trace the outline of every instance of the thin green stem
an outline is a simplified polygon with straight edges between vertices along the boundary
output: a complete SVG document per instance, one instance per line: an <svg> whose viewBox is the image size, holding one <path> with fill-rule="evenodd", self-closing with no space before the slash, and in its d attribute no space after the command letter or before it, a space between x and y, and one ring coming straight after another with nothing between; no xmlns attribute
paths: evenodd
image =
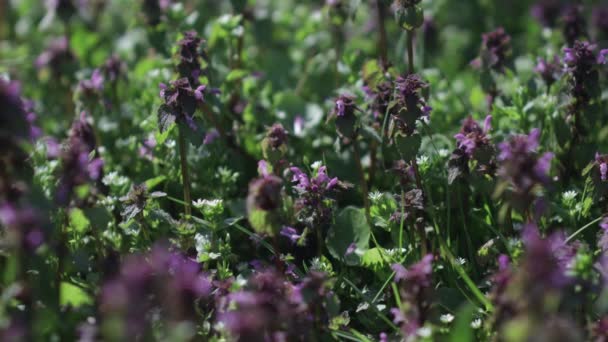
<svg viewBox="0 0 608 342"><path fill-rule="evenodd" d="M413 75L414 71L414 42L415 30L408 30L407 33L407 42L408 64L408 73Z"/></svg>
<svg viewBox="0 0 608 342"><path fill-rule="evenodd" d="M181 168L182 180L184 196L184 206L186 218L187 220L191 215L191 207L192 203L191 196L191 188L190 177L187 162L187 145L182 127L179 127L179 148Z"/></svg>
<svg viewBox="0 0 608 342"><path fill-rule="evenodd" d="M600 216L579 229L569 236L565 241L565 243L569 243L571 241L577 236L585 230L590 227L596 223L600 221L604 218L604 216Z"/></svg>
<svg viewBox="0 0 608 342"><path fill-rule="evenodd" d="M369 192L367 182L365 178L365 174L362 166L360 149L357 142L355 140L353 143L354 157L357 168L359 173L361 186L363 194L363 200L365 211L366 218L371 228L372 225L370 213L369 195L368 192Z"/></svg>
<svg viewBox="0 0 608 342"><path fill-rule="evenodd" d="M384 4L382 0L376 0L378 24L378 34L379 32L378 41L378 48L383 69L385 70L388 66L387 47L387 35L386 31L385 24L386 13Z"/></svg>

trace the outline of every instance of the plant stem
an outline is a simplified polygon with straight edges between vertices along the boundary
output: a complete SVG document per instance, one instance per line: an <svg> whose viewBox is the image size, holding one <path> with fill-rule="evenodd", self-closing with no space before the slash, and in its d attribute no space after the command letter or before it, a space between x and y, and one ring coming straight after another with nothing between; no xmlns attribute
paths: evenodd
<svg viewBox="0 0 608 342"><path fill-rule="evenodd" d="M183 130L181 126L179 128L179 148L181 168L182 180L183 185L185 213L187 220L191 215L191 202L192 204L191 195L191 188L190 179L187 162L187 146Z"/></svg>
<svg viewBox="0 0 608 342"><path fill-rule="evenodd" d="M373 186L373 182L375 177L375 170L377 166L377 150L378 146L376 141L372 141L370 145L370 168L368 172L368 188L370 188Z"/></svg>
<svg viewBox="0 0 608 342"><path fill-rule="evenodd" d="M365 211L366 218L371 227L372 224L371 222L368 190L367 182L365 178L365 174L361 162L361 156L360 149L356 141L354 141L353 144L355 162L357 166L359 172L361 185L363 194L363 200Z"/></svg>
<svg viewBox="0 0 608 342"><path fill-rule="evenodd" d="M385 22L386 14L384 5L382 0L376 0L377 11L377 15L379 35L378 39L378 48L383 69L385 70L388 68L387 45L387 35L385 26Z"/></svg>
<svg viewBox="0 0 608 342"><path fill-rule="evenodd" d="M407 41L408 63L408 73L413 75L414 71L414 42L415 30L408 30L407 33Z"/></svg>
<svg viewBox="0 0 608 342"><path fill-rule="evenodd" d="M588 228L590 227L604 218L604 216L600 216L579 229L569 236L565 241L565 243L568 243L578 235Z"/></svg>

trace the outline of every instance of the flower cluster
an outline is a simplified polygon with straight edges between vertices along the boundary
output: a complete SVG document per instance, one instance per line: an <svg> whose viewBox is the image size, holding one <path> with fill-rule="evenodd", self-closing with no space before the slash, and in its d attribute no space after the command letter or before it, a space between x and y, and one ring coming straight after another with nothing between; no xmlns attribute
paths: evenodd
<svg viewBox="0 0 608 342"><path fill-rule="evenodd" d="M417 332L424 325L431 304L430 299L430 293L432 290L432 267L433 255L429 254L423 257L418 263L414 264L407 269L398 263L392 266L395 275L394 279L398 286L402 304L402 308L394 308L390 311L394 314L394 322L400 325L402 332L405 336L415 336Z"/></svg>
<svg viewBox="0 0 608 342"><path fill-rule="evenodd" d="M304 341L313 338L320 332L314 324L326 321L327 300L331 295L326 284L327 280L323 274L312 272L298 284L291 284L278 273L272 270L263 270L253 275L249 280L246 289L229 295L228 298L234 310L228 310L219 315L219 319L237 341Z"/></svg>
<svg viewBox="0 0 608 342"><path fill-rule="evenodd" d="M178 71L182 77L185 77L189 80L192 87L196 87L200 84L199 77L203 73L200 59L203 55L201 49L201 45L204 41L193 31L184 32L184 38L178 42L178 54L179 62L177 66Z"/></svg>
<svg viewBox="0 0 608 342"><path fill-rule="evenodd" d="M86 114L82 112L80 117L74 121L65 147L60 155L61 165L62 165L56 197L58 204L63 205L68 205L73 198L74 191L77 187L99 181L103 178L103 161L100 157L94 156L96 153L97 143L93 128L87 120Z"/></svg>
<svg viewBox="0 0 608 342"><path fill-rule="evenodd" d="M112 336L121 339L131 339L144 336L151 336L152 325L158 323L146 313L155 308L159 308L161 322L171 324L166 328L175 328L175 324L193 320L197 317L199 310L205 310L204 303L210 299L212 288L211 279L200 270L200 266L197 262L177 253L169 251L166 247L157 244L148 255L131 255L123 263L118 274L105 282L100 295L100 309L106 324L111 324L118 319L123 321L127 324L117 332L116 329L103 330L116 335Z"/></svg>
<svg viewBox="0 0 608 342"><path fill-rule="evenodd" d="M493 175L496 168L495 153L495 149L487 134L491 128L491 117L489 114L484 121L484 126L483 128L470 116L465 119L459 133L454 136L457 142L457 147L453 152L449 161L449 175L448 179L450 183L459 177L469 173L469 161L476 161L478 171L484 174Z"/></svg>
<svg viewBox="0 0 608 342"><path fill-rule="evenodd" d="M568 76L570 92L572 99L569 109L570 116L575 118L575 124L580 128L580 124L576 118L580 117L581 113L589 104L592 99L598 96L601 91L598 84L599 75L597 69L598 66L606 63L606 56L608 56L608 50L602 50L596 55L595 51L596 45L585 42L576 41L571 48L565 48L563 62L565 63Z"/></svg>
<svg viewBox="0 0 608 342"><path fill-rule="evenodd" d="M275 175L263 172L262 176L250 182L248 194L246 201L247 210L250 223L258 233L263 233L275 236L281 226L281 217L280 213L283 202L282 195L283 181Z"/></svg>
<svg viewBox="0 0 608 342"><path fill-rule="evenodd" d="M357 110L359 110L354 101L353 97L349 95L340 95L335 101L334 109L332 114L336 117L336 128L338 133L341 137L348 138L352 138L356 135L357 131L356 122L357 122L357 118L355 114Z"/></svg>
<svg viewBox="0 0 608 342"><path fill-rule="evenodd" d="M269 128L265 137L262 142L262 150L265 158L271 162L277 167L278 167L277 163L282 159L287 151L287 147L288 133L285 129L281 123L275 123ZM275 173L279 173L279 170L274 170Z"/></svg>
<svg viewBox="0 0 608 342"><path fill-rule="evenodd" d="M203 97L206 86L201 84L194 90L187 78L181 78L175 81L171 81L169 85L160 84L160 95L164 102L158 110L159 123L161 132L165 131L174 122L187 124L192 130L197 130L193 117L198 105L204 101Z"/></svg>
<svg viewBox="0 0 608 342"><path fill-rule="evenodd" d="M550 179L548 175L553 157L553 153L547 152L539 156L537 151L539 144L540 130L534 129L527 135L516 135L506 142L500 143L498 159L500 164L498 174L506 181L510 184L513 197L512 202L516 207L523 206L519 209L525 209L532 203L536 195L534 190L538 187L548 186Z"/></svg>
<svg viewBox="0 0 608 342"><path fill-rule="evenodd" d="M295 205L296 214L299 221L303 222L307 227L320 229L326 225L331 218L332 210L332 205L331 194L337 190L345 187L345 184L339 181L337 177L331 178L328 176L326 167L317 162L313 166L313 172L311 177L296 167L291 167L290 171L292 175L293 188L298 196Z"/></svg>
<svg viewBox="0 0 608 342"><path fill-rule="evenodd" d="M76 58L69 46L69 42L67 37L60 37L51 41L45 51L41 54L40 54L36 60L36 65L39 69L48 68L54 78L58 78L65 74L66 75L71 74L71 69L76 62Z"/></svg>
<svg viewBox="0 0 608 342"><path fill-rule="evenodd" d="M496 307L493 319L493 323L499 332L508 321L514 321L522 317L529 319L543 319L546 311L552 305L563 298L555 297L558 293L562 293L565 288L574 283L569 271L576 253L576 248L566 243L565 235L560 232L554 233L545 238L541 237L537 227L533 225L527 225L524 229L522 236L524 247L524 253L520 268L516 269L510 267L507 257L503 255L499 259L499 271L492 277L493 287L491 298Z"/></svg>
<svg viewBox="0 0 608 342"><path fill-rule="evenodd" d="M387 111L389 104L392 95L393 89L392 85L390 81L385 81L378 83L375 87L371 87L367 85L363 87L363 89L367 97L371 102L369 106L373 113L374 119L381 120L384 116Z"/></svg>
<svg viewBox="0 0 608 342"><path fill-rule="evenodd" d="M428 84L418 74L411 74L404 77L398 77L395 82L396 96L394 103L389 109L391 114L391 122L393 132L399 132L408 137L414 133L416 126L416 121L429 117L431 109L427 104L422 94L423 89L428 88Z"/></svg>
<svg viewBox="0 0 608 342"><path fill-rule="evenodd" d="M558 56L554 56L553 61L542 58L538 58L537 64L535 67L535 72L539 74L547 86L549 87L561 76L563 69L561 63Z"/></svg>
<svg viewBox="0 0 608 342"><path fill-rule="evenodd" d="M28 174L27 169L27 155L23 148L24 143L40 136L40 129L31 124L36 115L31 111L31 103L21 98L20 84L15 81L7 81L0 78L0 153L3 157L0 157L0 224L7 229L7 242L29 251L34 249L42 243L44 235L41 217L37 211L21 199L29 189L24 174Z"/></svg>
<svg viewBox="0 0 608 342"><path fill-rule="evenodd" d="M503 74L506 65L511 54L511 38L502 27L490 32L482 35L482 43L479 57L472 62L473 66L485 70L492 70Z"/></svg>

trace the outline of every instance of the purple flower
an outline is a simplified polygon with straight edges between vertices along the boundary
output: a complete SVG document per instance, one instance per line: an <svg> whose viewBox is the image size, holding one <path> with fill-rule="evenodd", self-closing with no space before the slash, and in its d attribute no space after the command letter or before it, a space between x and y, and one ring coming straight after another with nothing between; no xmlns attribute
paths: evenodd
<svg viewBox="0 0 608 342"><path fill-rule="evenodd" d="M562 68L559 58L555 55L552 62L542 58L539 58L536 66L534 70L539 74L547 86L550 86L561 76Z"/></svg>
<svg viewBox="0 0 608 342"><path fill-rule="evenodd" d="M334 114L339 117L348 117L353 116L356 109L356 105L354 103L354 98L348 95L340 95L335 101Z"/></svg>
<svg viewBox="0 0 608 342"><path fill-rule="evenodd" d="M540 289L538 291L544 291L548 289L559 289L569 284L571 280L566 273L568 265L573 258L576 252L565 242L565 237L563 233L555 233L544 239L540 235L536 226L532 225L528 225L521 236L525 247L525 258L522 266L530 285Z"/></svg>
<svg viewBox="0 0 608 342"><path fill-rule="evenodd" d="M504 69L508 59L511 54L511 38L502 27L501 27L493 31L482 35L482 43L480 51L480 56L472 62L473 66L494 70L499 73L504 73Z"/></svg>
<svg viewBox="0 0 608 342"><path fill-rule="evenodd" d="M103 161L99 158L89 158L90 152L95 151L96 145L95 138L91 127L86 120L83 112L80 119L75 121L72 127L68 140L66 149L62 152L60 157L62 166L61 171L58 189L56 193L56 200L61 205L67 205L71 200L74 189L78 186L86 184L98 180L102 177L102 173Z"/></svg>
<svg viewBox="0 0 608 342"><path fill-rule="evenodd" d="M273 175L266 175L252 181L249 185L249 193L247 199L247 207L249 212L251 212L255 209L266 211L273 211L278 209L282 203L281 194L283 183L281 179Z"/></svg>
<svg viewBox="0 0 608 342"><path fill-rule="evenodd" d="M38 69L49 68L55 78L60 77L64 72L69 71L69 68L76 62L76 58L70 49L67 37L60 37L51 41L47 48L36 60L35 64Z"/></svg>
<svg viewBox="0 0 608 342"><path fill-rule="evenodd" d="M138 151L140 157L150 160L153 160L153 151L157 144L156 140L154 136L155 135L149 135L143 142Z"/></svg>
<svg viewBox="0 0 608 342"><path fill-rule="evenodd" d="M281 229L280 234L281 235L286 237L290 240L292 244L297 244L302 235L297 232L295 228L287 226L286 226Z"/></svg>
<svg viewBox="0 0 608 342"><path fill-rule="evenodd" d="M301 222L305 223L308 228L318 228L328 223L332 212L330 195L335 191L346 186L335 177L331 178L327 175L327 168L322 165L318 165L310 176L303 172L298 167L291 167L289 170L292 176L291 182L295 184L293 188L298 197L295 204L296 215Z"/></svg>
<svg viewBox="0 0 608 342"><path fill-rule="evenodd" d="M379 83L373 88L371 88L367 85L364 86L363 89L366 94L368 99L371 101L370 108L373 113L374 119L379 120L384 116L387 111L388 107L392 94L392 85L390 81L384 81Z"/></svg>
<svg viewBox="0 0 608 342"><path fill-rule="evenodd" d="M431 109L427 104L422 94L423 89L428 88L428 84L417 74L410 74L405 77L398 77L394 83L396 92L394 99L389 106L389 111L391 118L389 129L389 134L392 138L397 132L401 135L409 136L415 133L416 125L416 121L428 119Z"/></svg>
<svg viewBox="0 0 608 342"><path fill-rule="evenodd" d="M544 186L548 185L550 181L548 174L553 154L548 152L538 156L537 149L539 145L540 131L537 129L532 129L529 135L517 135L499 145L500 152L498 157L500 164L499 174L512 185L514 193L519 196L523 202L518 204L528 205L532 202L534 194L532 190L536 185Z"/></svg>
<svg viewBox="0 0 608 342"><path fill-rule="evenodd" d="M401 282L408 287L416 288L420 287L421 288L431 286L432 264L433 258L434 258L432 254L427 254L417 263L412 265L407 269L399 264L395 264L391 267L395 273L395 282Z"/></svg>
<svg viewBox="0 0 608 342"><path fill-rule="evenodd" d="M608 217L604 217L600 223L599 226L600 224L600 226L604 231L608 231Z"/></svg>
<svg viewBox="0 0 608 342"><path fill-rule="evenodd" d="M406 336L413 336L419 327L423 326L430 306L430 293L432 289L432 262L434 258L432 254L426 254L419 262L412 265L407 269L398 263L391 266L395 273L395 281L398 285L401 298L403 303L402 310L396 309L391 310L394 316L394 322L400 325L402 333Z"/></svg>
<svg viewBox="0 0 608 342"><path fill-rule="evenodd" d="M356 252L357 247L356 243L352 242L347 248L344 256L346 257Z"/></svg>
<svg viewBox="0 0 608 342"><path fill-rule="evenodd" d="M181 77L187 78L192 86L195 87L199 85L199 78L203 73L200 60L203 56L201 46L204 41L198 37L196 31L189 31L184 33L184 37L178 42L178 57L180 62L177 67Z"/></svg>
<svg viewBox="0 0 608 342"><path fill-rule="evenodd" d="M165 131L174 122L179 122L187 124L191 129L196 131L198 129L194 121L193 116L198 105L203 102L203 93L208 89L202 85L193 90L190 81L186 78L181 78L170 82L169 86L162 83L159 85L160 91L160 96L164 99L164 104L159 107L158 112L158 120L161 132Z"/></svg>
<svg viewBox="0 0 608 342"><path fill-rule="evenodd" d="M79 87L85 94L89 94L91 95L95 94L99 94L103 91L104 87L104 78L100 69L95 69L91 75L91 78L83 80L79 83Z"/></svg>
<svg viewBox="0 0 608 342"><path fill-rule="evenodd" d="M482 148L487 147L491 144L487 135L488 132L491 128L491 117L489 114L484 121L484 125L483 130L471 116L467 117L464 121L460 132L453 137L457 140L459 148L463 149L466 154L470 157L472 157L477 148Z"/></svg>
<svg viewBox="0 0 608 342"><path fill-rule="evenodd" d="M121 77L126 78L127 66L125 62L120 59L117 55L112 55L106 60L101 68L102 72L105 77L109 82L114 83L120 79Z"/></svg>
<svg viewBox="0 0 608 342"><path fill-rule="evenodd" d="M39 212L32 207L6 202L0 204L0 223L5 227L16 233L20 238L21 248L24 248L29 251L33 251L39 247L44 241L45 235L43 232L43 222Z"/></svg>
<svg viewBox="0 0 608 342"><path fill-rule="evenodd" d="M280 123L275 123L268 129L267 133L266 138L270 147L275 150L286 144L288 137L288 133Z"/></svg>
<svg viewBox="0 0 608 342"><path fill-rule="evenodd" d="M213 143L216 139L220 137L220 135L217 129L212 129L207 132L203 141L203 144L208 145Z"/></svg>
<svg viewBox="0 0 608 342"><path fill-rule="evenodd" d="M68 140L70 144L83 144L86 148L86 152L89 153L97 149L97 142L93 127L88 118L87 113L83 111L80 115L72 124L69 134L69 138Z"/></svg>
<svg viewBox="0 0 608 342"><path fill-rule="evenodd" d="M180 254L171 252L165 246L155 245L147 255L129 255L120 268L119 274L105 283L102 289L100 299L100 312L105 316L118 317L128 323L128 328L120 332L125 337L133 338L152 328L152 324L157 324L150 317L149 312L154 309L161 313L158 318L171 322L181 322L185 320L194 320L200 312L206 308L202 303L208 303L213 289L211 281L207 275L201 272L200 267L198 263Z"/></svg>

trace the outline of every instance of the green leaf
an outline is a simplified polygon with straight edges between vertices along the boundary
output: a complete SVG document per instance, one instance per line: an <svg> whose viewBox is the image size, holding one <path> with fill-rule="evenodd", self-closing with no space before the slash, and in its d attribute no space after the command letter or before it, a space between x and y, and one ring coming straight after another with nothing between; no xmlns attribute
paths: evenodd
<svg viewBox="0 0 608 342"><path fill-rule="evenodd" d="M165 181L167 177L165 176L159 176L152 178L145 181L145 184L148 190L150 190L157 186Z"/></svg>
<svg viewBox="0 0 608 342"><path fill-rule="evenodd" d="M242 69L237 69L230 71L230 72L226 77L226 81L230 82L233 81L241 79L247 76L250 73L246 70Z"/></svg>
<svg viewBox="0 0 608 342"><path fill-rule="evenodd" d="M450 333L449 342L459 342L474 341L474 334L470 324L472 320L474 311L475 309L473 305L469 304L458 311L457 317L451 334Z"/></svg>
<svg viewBox="0 0 608 342"><path fill-rule="evenodd" d="M274 237L278 232L280 228L278 213L270 211L266 211L258 209L254 209L249 212L248 219L252 227L256 232L262 234L264 233Z"/></svg>
<svg viewBox="0 0 608 342"><path fill-rule="evenodd" d="M385 253L383 249L377 248L373 248L366 251L361 258L361 265L375 272L377 272L387 265L382 257L382 253Z"/></svg>
<svg viewBox="0 0 608 342"><path fill-rule="evenodd" d="M60 286L60 305L69 305L75 307L79 307L85 305L89 305L93 303L92 297L82 289L70 283L62 282Z"/></svg>
<svg viewBox="0 0 608 342"><path fill-rule="evenodd" d="M82 233L83 232L90 226L90 222L89 221L85 215L80 209L76 208L75 208L71 210L69 215L70 225L73 228L78 232Z"/></svg>
<svg viewBox="0 0 608 342"><path fill-rule="evenodd" d="M398 150L402 158L407 161L411 160L415 158L418 152L421 145L421 136L418 134L414 134L410 136L396 135L394 139Z"/></svg>
<svg viewBox="0 0 608 342"><path fill-rule="evenodd" d="M350 206L345 208L337 215L335 223L329 230L326 240L327 247L331 255L335 258L341 260L345 259L345 255L348 248L352 243L356 243L357 249L364 251L368 249L371 228L368 224L363 210L355 207ZM358 263L350 258L345 261L349 264L354 265Z"/></svg>

